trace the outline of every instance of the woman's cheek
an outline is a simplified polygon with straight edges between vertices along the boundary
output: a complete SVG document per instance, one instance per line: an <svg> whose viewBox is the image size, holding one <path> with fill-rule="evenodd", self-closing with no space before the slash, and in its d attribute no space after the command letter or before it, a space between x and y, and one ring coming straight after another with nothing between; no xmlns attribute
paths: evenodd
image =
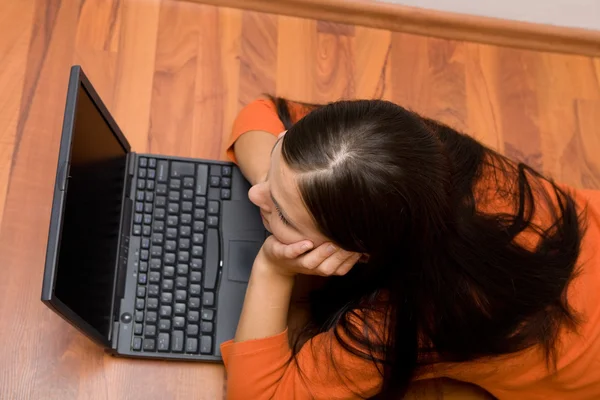
<svg viewBox="0 0 600 400"><path fill-rule="evenodd" d="M271 225L271 232L276 239L281 242L285 244L290 244L298 242L305 239L298 233L284 226L279 226L282 224L277 223L275 226Z"/></svg>

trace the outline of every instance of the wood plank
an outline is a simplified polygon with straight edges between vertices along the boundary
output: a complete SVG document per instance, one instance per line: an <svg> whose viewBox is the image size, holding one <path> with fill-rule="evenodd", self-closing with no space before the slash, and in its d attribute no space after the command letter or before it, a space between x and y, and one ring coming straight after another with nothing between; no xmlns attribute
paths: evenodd
<svg viewBox="0 0 600 400"><path fill-rule="evenodd" d="M354 48L354 52L355 74L354 78L355 94L357 98L381 98L390 99L392 96L392 72L391 61L392 35L390 31L361 27L356 27L355 31Z"/></svg>
<svg viewBox="0 0 600 400"><path fill-rule="evenodd" d="M445 39L473 42L533 50L597 56L600 55L600 33L593 30L532 23L448 12L371 0L282 0L278 1L266 0L185 0L192 2L239 8L261 12L332 21L343 24L352 24Z"/></svg>
<svg viewBox="0 0 600 400"><path fill-rule="evenodd" d="M231 131L231 127L240 107L238 94L241 78L240 65L244 64L243 57L240 53L243 40L242 31L242 11L230 9L220 9L209 6L202 6L198 16L203 21L200 32L199 39L194 108L194 130L192 142L194 156L203 158L224 159L225 146ZM261 49L262 43L258 42L257 46Z"/></svg>
<svg viewBox="0 0 600 400"><path fill-rule="evenodd" d="M77 386L76 382L86 361L78 358L70 351L82 343L98 352L89 342L40 302L41 280L44 265L52 191L55 177L58 144L61 128L69 69L72 58L80 2L74 0L56 1L37 0L35 4L35 13L31 26L33 30L27 60L22 66L25 70L25 82L16 137L14 160L0 238L0 263L3 267L4 274L0 284L0 318L10 329L0 331L1 340L12 345L0 347L0 356L3 361L0 367L1 397L15 399L54 398L72 399ZM101 377L86 377L90 381Z"/></svg>
<svg viewBox="0 0 600 400"><path fill-rule="evenodd" d="M148 135L150 123L150 116L158 24L160 5L160 1L125 1L122 6L122 16L120 22L118 49L118 55L111 112L121 129L125 134L134 151L141 152L146 152L148 147Z"/></svg>
<svg viewBox="0 0 600 400"><path fill-rule="evenodd" d="M194 105L200 25L196 19L197 4L167 2L161 3L156 50L156 57L151 106L149 140L148 148L150 152L172 155L192 156L192 141L194 122Z"/></svg>
<svg viewBox="0 0 600 400"><path fill-rule="evenodd" d="M34 2L30 0L19 4L15 2L3 2L0 6L0 26L7 27L4 34L0 36L0 52L5 60L0 71L0 230L2 222L9 181L10 173L13 162L13 152L16 139L18 122L20 114L20 107L26 70L24 66L26 63L32 29L32 23L34 7Z"/></svg>
<svg viewBox="0 0 600 400"><path fill-rule="evenodd" d="M392 98L399 104L425 116L436 119L462 131L467 128L466 93L466 81L464 67L464 44L447 40L420 37L401 33L392 33Z"/></svg>

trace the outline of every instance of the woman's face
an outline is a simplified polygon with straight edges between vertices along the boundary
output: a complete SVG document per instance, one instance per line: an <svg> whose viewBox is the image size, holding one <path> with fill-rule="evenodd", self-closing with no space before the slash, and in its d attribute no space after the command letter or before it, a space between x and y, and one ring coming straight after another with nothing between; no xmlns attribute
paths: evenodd
<svg viewBox="0 0 600 400"><path fill-rule="evenodd" d="M283 160L281 153L281 139L276 142L271 154L270 168L265 181L254 185L249 192L249 197L252 202L259 207L265 228L270 232L282 243L289 244L308 239L316 247L329 240L318 231L311 217L302 200L296 181L297 174L290 169Z"/></svg>

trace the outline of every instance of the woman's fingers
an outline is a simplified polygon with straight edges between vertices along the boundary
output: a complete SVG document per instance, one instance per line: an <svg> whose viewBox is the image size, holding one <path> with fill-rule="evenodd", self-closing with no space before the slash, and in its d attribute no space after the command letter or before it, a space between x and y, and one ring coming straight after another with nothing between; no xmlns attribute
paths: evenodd
<svg viewBox="0 0 600 400"><path fill-rule="evenodd" d="M312 242L308 241L303 241L295 243L289 244L283 244L277 240L273 240L271 244L271 250L274 257L281 259L294 259L298 257L313 247Z"/></svg>
<svg viewBox="0 0 600 400"><path fill-rule="evenodd" d="M339 250L333 254L319 265L317 269L319 274L327 276L335 274L338 269L346 264L350 262L350 259L355 257L355 253L343 250Z"/></svg>
<svg viewBox="0 0 600 400"><path fill-rule="evenodd" d="M351 270L361 257L361 253L355 253L347 259L335 272L335 275L342 276L346 274Z"/></svg>
<svg viewBox="0 0 600 400"><path fill-rule="evenodd" d="M300 261L300 265L304 268L310 270L316 269L318 267L326 260L331 256L338 251L337 247L330 243L325 243L320 246L314 250L302 257Z"/></svg>

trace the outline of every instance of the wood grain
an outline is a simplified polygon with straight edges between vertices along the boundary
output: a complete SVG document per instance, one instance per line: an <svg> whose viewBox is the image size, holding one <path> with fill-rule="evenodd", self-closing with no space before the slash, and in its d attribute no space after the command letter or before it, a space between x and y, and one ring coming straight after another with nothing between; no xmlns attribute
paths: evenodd
<svg viewBox="0 0 600 400"><path fill-rule="evenodd" d="M433 38L378 29L165 0L29 0L0 3L0 146L0 263L3 273L0 283L0 340L6 345L0 346L0 399L100 399L217 399L223 397L224 373L222 365L130 360L109 356L45 307L39 301L56 164L69 69L73 62L80 62L135 150L199 157L223 158L228 135L238 110L261 93L268 92L308 102L324 102L342 98L386 98L443 121L474 136L493 147L543 169L562 182L583 188L600 188L600 134L600 58L529 51L461 41Z"/></svg>
<svg viewBox="0 0 600 400"><path fill-rule="evenodd" d="M440 11L369 0L281 0L277 1L267 0L185 0L192 2L239 8L267 13L278 14L316 19L322 19L344 24L351 24L448 39L467 41L534 50L560 52L593 56L600 56L600 32L592 30L531 23Z"/></svg>

